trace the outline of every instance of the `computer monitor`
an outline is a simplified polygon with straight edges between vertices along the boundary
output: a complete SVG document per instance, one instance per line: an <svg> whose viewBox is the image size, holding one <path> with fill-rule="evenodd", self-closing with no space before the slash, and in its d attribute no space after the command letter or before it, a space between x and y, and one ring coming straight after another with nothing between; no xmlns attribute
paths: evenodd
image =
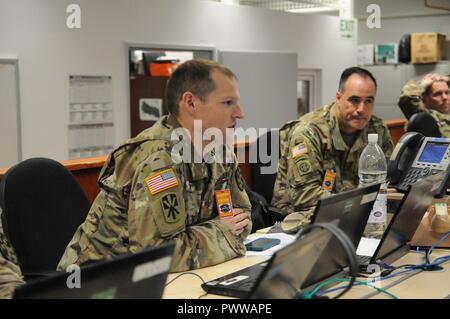
<svg viewBox="0 0 450 319"><path fill-rule="evenodd" d="M175 244L172 242L155 248L149 248L137 253L118 256L107 260L94 263L80 268L79 288L76 288L76 281L73 276L76 276L76 272L63 273L30 282L16 288L13 299L126 299L130 298L137 299L158 299L162 297L168 274L171 267ZM74 285L70 289L68 282Z"/></svg>
<svg viewBox="0 0 450 319"><path fill-rule="evenodd" d="M325 229L312 229L310 233L299 238L293 243L275 253L268 266L266 271L251 297L257 299L289 299L300 298L299 290L303 283L310 273L316 262L323 254L324 249L331 238L331 233Z"/></svg>

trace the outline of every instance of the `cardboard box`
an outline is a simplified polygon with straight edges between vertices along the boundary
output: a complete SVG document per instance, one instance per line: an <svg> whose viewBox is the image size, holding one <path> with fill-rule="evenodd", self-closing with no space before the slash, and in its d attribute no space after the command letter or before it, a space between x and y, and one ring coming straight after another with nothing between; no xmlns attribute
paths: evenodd
<svg viewBox="0 0 450 319"><path fill-rule="evenodd" d="M357 56L357 64L360 65L373 65L374 63L374 45L372 44L365 44L363 45L358 45Z"/></svg>
<svg viewBox="0 0 450 319"><path fill-rule="evenodd" d="M396 43L386 43L382 44L377 44L375 47L375 63L378 64L398 64L398 44Z"/></svg>
<svg viewBox="0 0 450 319"><path fill-rule="evenodd" d="M445 55L446 35L441 33L433 32L427 32L423 33L411 33L411 63L415 64L436 63L444 59Z"/></svg>

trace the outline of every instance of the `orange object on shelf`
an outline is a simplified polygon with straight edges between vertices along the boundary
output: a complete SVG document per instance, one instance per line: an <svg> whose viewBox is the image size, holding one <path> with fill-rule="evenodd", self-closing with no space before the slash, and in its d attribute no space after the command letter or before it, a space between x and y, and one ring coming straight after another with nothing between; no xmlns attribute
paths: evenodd
<svg viewBox="0 0 450 319"><path fill-rule="evenodd" d="M170 77L173 71L174 71L174 66L176 66L172 63L151 63L150 66L150 72L151 76L156 77Z"/></svg>

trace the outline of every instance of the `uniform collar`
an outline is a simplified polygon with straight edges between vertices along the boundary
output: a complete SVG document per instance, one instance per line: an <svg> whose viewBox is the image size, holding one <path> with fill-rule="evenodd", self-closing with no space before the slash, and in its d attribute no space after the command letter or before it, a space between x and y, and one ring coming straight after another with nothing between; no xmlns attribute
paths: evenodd
<svg viewBox="0 0 450 319"><path fill-rule="evenodd" d="M169 113L169 114L166 119L165 124L167 126L174 129L177 128L182 127L176 118L176 117Z"/></svg>
<svg viewBox="0 0 450 319"><path fill-rule="evenodd" d="M332 140L333 145L336 150L342 151L346 151L349 149L348 148L344 141L340 132L339 125L336 115L336 104L333 102L329 107L329 119L328 119L331 130Z"/></svg>
<svg viewBox="0 0 450 319"><path fill-rule="evenodd" d="M189 166L190 174L191 172L192 181L196 181L209 178L209 171L207 165L209 164L205 163L194 163L187 166Z"/></svg>

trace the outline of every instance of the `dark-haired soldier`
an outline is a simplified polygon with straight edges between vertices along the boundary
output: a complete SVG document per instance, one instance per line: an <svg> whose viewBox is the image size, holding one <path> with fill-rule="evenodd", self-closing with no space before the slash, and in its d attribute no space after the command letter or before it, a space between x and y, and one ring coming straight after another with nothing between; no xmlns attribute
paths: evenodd
<svg viewBox="0 0 450 319"><path fill-rule="evenodd" d="M295 231L309 223L313 212L320 198L332 193L336 193L356 188L359 182L358 173L358 163L361 152L368 143L367 139L369 133L378 133L378 142L388 159L394 147L388 130L381 119L373 115L374 104L377 86L376 80L370 72L357 66L345 69L341 76L335 102L303 116L299 119L285 124L280 130L280 149L281 155L274 190L272 205L284 210L289 214L282 223L283 229L288 232Z"/></svg>

